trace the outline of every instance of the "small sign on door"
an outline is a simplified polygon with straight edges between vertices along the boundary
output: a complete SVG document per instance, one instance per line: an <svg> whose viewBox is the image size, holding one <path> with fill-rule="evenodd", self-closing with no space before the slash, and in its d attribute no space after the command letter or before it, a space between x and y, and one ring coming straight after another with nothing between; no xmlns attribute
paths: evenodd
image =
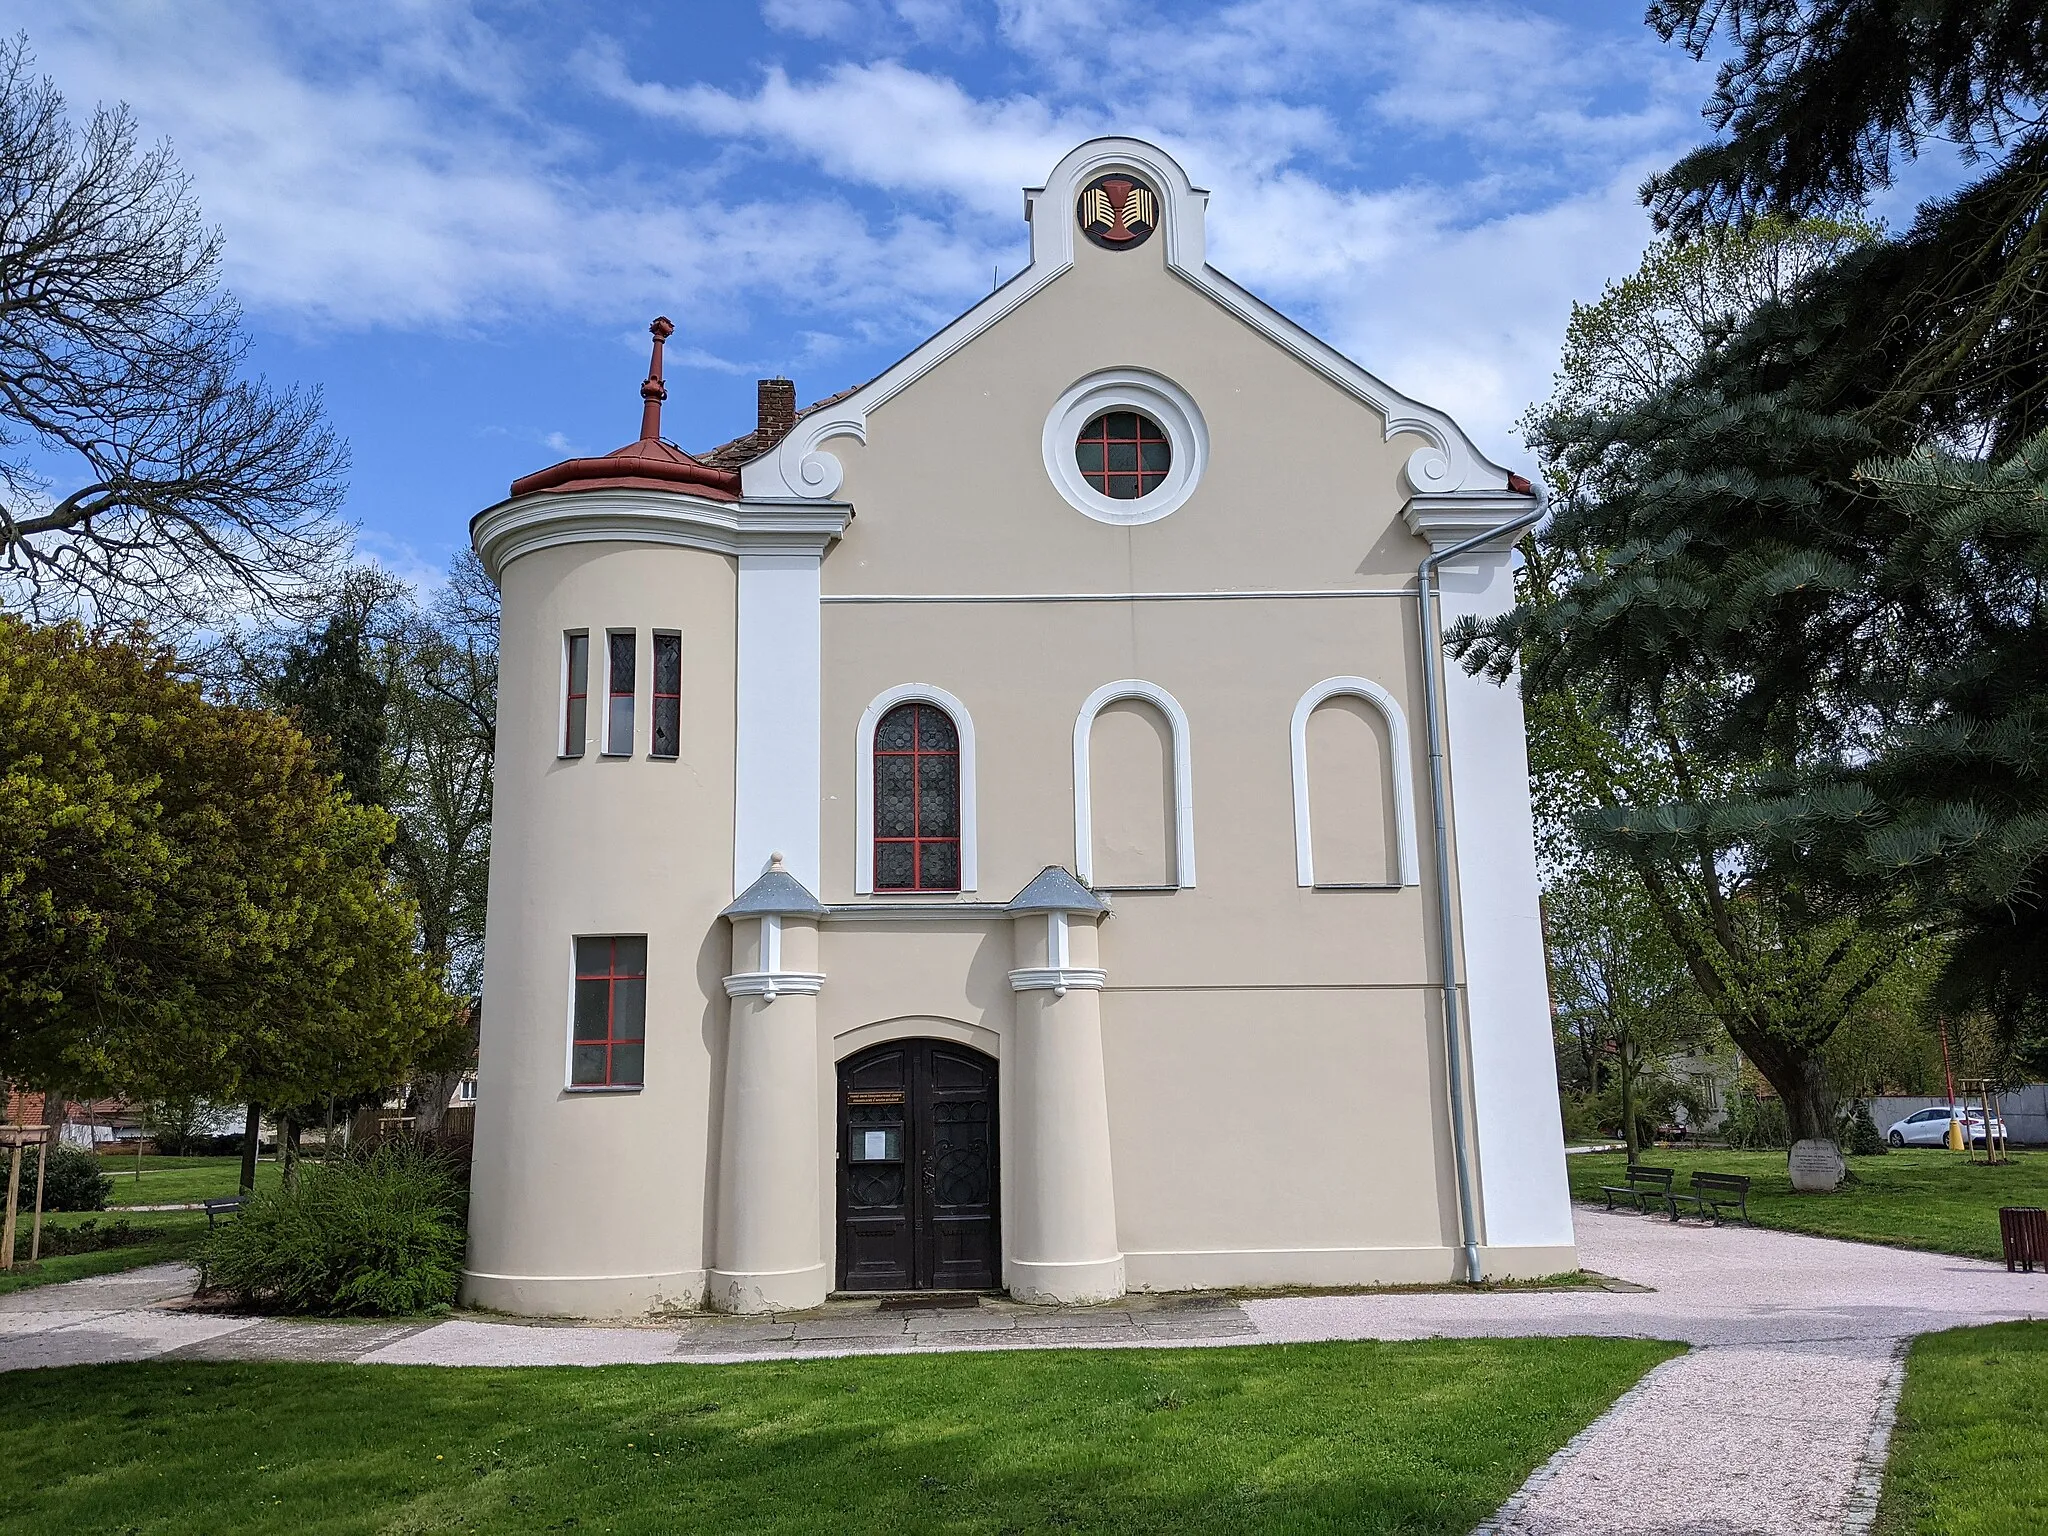
<svg viewBox="0 0 2048 1536"><path fill-rule="evenodd" d="M849 1161L864 1163L901 1161L901 1128L892 1127L879 1129L853 1128L850 1132Z"/></svg>

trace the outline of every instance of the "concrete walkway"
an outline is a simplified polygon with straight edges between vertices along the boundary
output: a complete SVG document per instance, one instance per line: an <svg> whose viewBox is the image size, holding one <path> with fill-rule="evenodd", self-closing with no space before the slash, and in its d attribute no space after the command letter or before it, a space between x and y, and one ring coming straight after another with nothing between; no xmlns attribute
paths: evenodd
<svg viewBox="0 0 2048 1536"><path fill-rule="evenodd" d="M1551 1292L1397 1293L1235 1301L1209 1297L1134 1297L1114 1307L1051 1310L986 1299L974 1308L887 1310L870 1301L837 1302L803 1315L746 1321L693 1315L636 1327L524 1324L462 1318L431 1324L304 1323L222 1316L183 1309L192 1272L171 1265L0 1296L0 1369L159 1357L353 1361L390 1364L499 1365L658 1363L969 1349L1178 1346L1373 1338L1600 1335L1684 1340L1694 1351L1657 1369L1535 1476L1482 1531L1502 1536L1597 1532L1615 1536L1745 1536L1867 1529L1903 1342L1924 1331L2048 1315L2048 1274L2017 1275L1983 1262L1769 1232L1672 1224L1660 1218L1578 1211L1581 1262L1632 1287Z"/></svg>

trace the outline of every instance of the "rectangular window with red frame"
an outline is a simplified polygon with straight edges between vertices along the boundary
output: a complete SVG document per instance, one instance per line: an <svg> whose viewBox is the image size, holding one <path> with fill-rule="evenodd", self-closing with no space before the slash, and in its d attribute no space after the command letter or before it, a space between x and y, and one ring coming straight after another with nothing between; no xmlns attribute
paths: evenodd
<svg viewBox="0 0 2048 1536"><path fill-rule="evenodd" d="M641 1087L644 1079L647 938L641 936L577 937L576 941L570 1084L574 1087Z"/></svg>
<svg viewBox="0 0 2048 1536"><path fill-rule="evenodd" d="M587 731L590 638L587 631L565 634L565 656L564 660L565 692L563 733L561 755L567 757L581 757L585 750Z"/></svg>
<svg viewBox="0 0 2048 1536"><path fill-rule="evenodd" d="M605 755L631 755L634 741L634 712L637 664L637 637L634 631L608 631L607 703Z"/></svg>
<svg viewBox="0 0 2048 1536"><path fill-rule="evenodd" d="M656 758L672 759L679 757L681 676L681 637L680 633L656 631L653 635L652 747L651 755Z"/></svg>

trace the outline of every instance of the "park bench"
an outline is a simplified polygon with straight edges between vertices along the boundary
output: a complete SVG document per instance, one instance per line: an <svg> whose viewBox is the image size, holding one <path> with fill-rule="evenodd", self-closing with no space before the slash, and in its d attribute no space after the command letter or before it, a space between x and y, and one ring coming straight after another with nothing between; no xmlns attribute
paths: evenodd
<svg viewBox="0 0 2048 1536"><path fill-rule="evenodd" d="M215 1227L219 1217L237 1213L242 1208L243 1200L241 1196L205 1200L203 1204L208 1218L209 1228Z"/></svg>
<svg viewBox="0 0 2048 1536"><path fill-rule="evenodd" d="M1631 1165L1626 1171L1624 1184L1620 1186L1602 1186L1608 1210L1613 1211L1617 1200L1627 1201L1641 1212L1651 1208L1644 1204L1645 1197L1652 1197L1663 1207L1672 1211L1676 1220L1671 1190L1675 1169Z"/></svg>
<svg viewBox="0 0 2048 1536"><path fill-rule="evenodd" d="M1710 1217L1717 1226L1721 1224L1723 1209L1737 1213L1744 1224L1753 1226L1746 1209L1746 1197L1751 1181L1747 1176L1701 1171L1691 1175L1691 1192L1674 1192L1671 1197L1672 1219L1677 1220L1679 1201L1689 1202L1700 1217Z"/></svg>

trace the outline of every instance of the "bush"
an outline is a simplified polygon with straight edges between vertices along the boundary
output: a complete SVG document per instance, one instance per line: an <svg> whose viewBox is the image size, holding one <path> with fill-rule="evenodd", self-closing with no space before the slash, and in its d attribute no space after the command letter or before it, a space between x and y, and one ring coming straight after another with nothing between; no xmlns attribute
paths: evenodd
<svg viewBox="0 0 2048 1536"><path fill-rule="evenodd" d="M1838 1131L1838 1139L1845 1153L1856 1156L1880 1155L1889 1151L1884 1139L1875 1123L1867 1104L1859 1098L1843 1113Z"/></svg>
<svg viewBox="0 0 2048 1536"><path fill-rule="evenodd" d="M1565 1088L1560 1095L1560 1106L1565 1140L1569 1143L1589 1142L1601 1138L1597 1101L1593 1095Z"/></svg>
<svg viewBox="0 0 2048 1536"><path fill-rule="evenodd" d="M204 1271L210 1283L245 1303L288 1312L334 1315L392 1315L444 1309L454 1302L466 1243L464 1189L445 1161L408 1141L394 1141L329 1164L302 1162L295 1187L252 1194L237 1217L210 1233L204 1251Z"/></svg>
<svg viewBox="0 0 2048 1536"><path fill-rule="evenodd" d="M1756 1150L1782 1149L1790 1146L1789 1129L1782 1101L1775 1098L1764 1099L1751 1087L1745 1084L1737 1088L1729 1097L1722 1134L1729 1147Z"/></svg>
<svg viewBox="0 0 2048 1536"><path fill-rule="evenodd" d="M42 1259L139 1246L161 1240L165 1234L161 1227L134 1227L125 1216L105 1226L93 1218L70 1227L51 1225L43 1227L39 1252ZM28 1262L33 1238L32 1224L25 1221L17 1226L16 1263Z"/></svg>
<svg viewBox="0 0 2048 1536"><path fill-rule="evenodd" d="M45 1175L43 1207L46 1211L79 1212L105 1209L112 1189L112 1179L103 1171L101 1159L94 1153L67 1143L55 1142L48 1146L48 1162ZM22 1152L20 1206L25 1212L34 1208L37 1150L26 1146ZM5 1161L0 1161L0 1200L4 1200ZM11 1157L11 1153L0 1152L0 1159Z"/></svg>

